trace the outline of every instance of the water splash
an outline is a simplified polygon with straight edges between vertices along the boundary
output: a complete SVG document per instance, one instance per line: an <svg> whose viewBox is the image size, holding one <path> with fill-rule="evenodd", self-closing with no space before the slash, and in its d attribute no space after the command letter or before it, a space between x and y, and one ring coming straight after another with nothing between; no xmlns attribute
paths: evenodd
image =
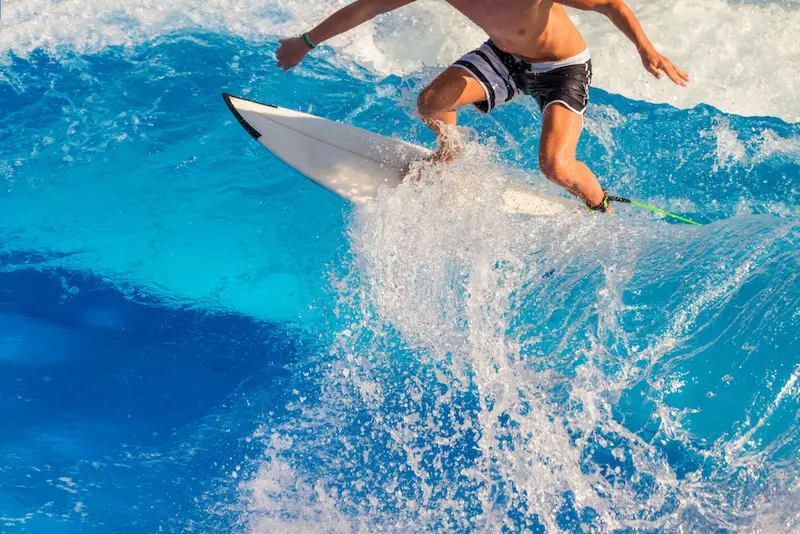
<svg viewBox="0 0 800 534"><path fill-rule="evenodd" d="M251 508L254 532L285 514L279 497L265 512L264 492L283 495L301 481L306 493L291 490L290 502L314 509L313 528L323 528L322 518L336 518L336 533L380 527L386 530L605 531L616 529L736 529L762 521L765 506L751 498L767 480L795 480L797 469L775 461L775 450L797 439L793 433L754 445L752 437L764 423L757 423L738 437L704 428L687 381L703 357L721 357L727 340L726 321L740 324L742 316L727 316L747 298L747 286L798 236L796 223L761 218L743 226L722 224L700 230L578 213L571 217L533 220L501 213L495 206L504 174L479 146L472 145L463 159L437 172L429 184L406 184L355 215L351 229L352 255L347 273L337 282L341 328L333 345L331 367L320 379L322 391L318 404L278 431L278 436L302 434L289 449L272 447L265 474L288 465L298 470L281 483L263 473L247 483L247 494L260 504ZM775 281L783 292L791 294L798 281L793 274ZM792 485L768 483L775 495L791 499ZM777 406L795 388L791 376L772 403ZM749 442L759 455L735 447ZM703 340L709 332L720 330L712 342ZM734 353L733 359L747 361L749 354Z"/></svg>

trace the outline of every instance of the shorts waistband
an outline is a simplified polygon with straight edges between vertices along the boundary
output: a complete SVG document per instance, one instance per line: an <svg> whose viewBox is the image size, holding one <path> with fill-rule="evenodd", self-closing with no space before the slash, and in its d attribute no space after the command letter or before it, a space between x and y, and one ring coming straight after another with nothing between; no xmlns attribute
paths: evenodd
<svg viewBox="0 0 800 534"><path fill-rule="evenodd" d="M531 72L537 74L541 74L560 68L568 66L584 64L591 59L590 53L588 47L580 53L568 58L562 60L547 62L541 62L533 63L525 62L527 72Z"/></svg>

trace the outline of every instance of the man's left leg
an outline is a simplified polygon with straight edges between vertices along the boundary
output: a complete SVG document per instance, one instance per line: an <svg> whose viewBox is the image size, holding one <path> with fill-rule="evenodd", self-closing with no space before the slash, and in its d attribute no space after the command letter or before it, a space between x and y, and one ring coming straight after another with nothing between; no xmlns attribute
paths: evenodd
<svg viewBox="0 0 800 534"><path fill-rule="evenodd" d="M542 133L539 149L539 165L542 172L549 180L563 187L572 194L581 198L589 204L595 206L601 203L604 197L604 192L592 171L583 163L576 159L576 149L583 125L583 116L576 113L559 103L554 103L546 107L542 120Z"/></svg>

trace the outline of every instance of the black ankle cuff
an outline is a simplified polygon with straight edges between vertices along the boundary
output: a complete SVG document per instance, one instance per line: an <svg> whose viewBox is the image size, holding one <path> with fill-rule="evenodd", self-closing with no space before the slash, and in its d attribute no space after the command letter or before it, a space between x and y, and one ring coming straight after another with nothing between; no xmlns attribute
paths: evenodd
<svg viewBox="0 0 800 534"><path fill-rule="evenodd" d="M586 202L587 207L592 211L599 211L603 213L607 212L609 205L609 197L604 188L603 191L603 198L599 204L593 206Z"/></svg>

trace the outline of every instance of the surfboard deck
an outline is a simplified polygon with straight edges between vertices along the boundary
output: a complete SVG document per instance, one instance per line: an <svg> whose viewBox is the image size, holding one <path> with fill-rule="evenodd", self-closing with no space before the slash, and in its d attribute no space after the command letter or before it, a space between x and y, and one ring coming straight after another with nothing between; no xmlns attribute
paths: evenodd
<svg viewBox="0 0 800 534"><path fill-rule="evenodd" d="M375 198L381 187L395 187L402 182L402 173L412 161L418 160L431 153L428 149L397 139L312 115L223 93L223 98L237 120L251 136L282 161L309 179L355 204L363 204ZM504 211L532 216L550 216L576 209L578 205L573 201L539 192L522 184L513 184L504 190Z"/></svg>

